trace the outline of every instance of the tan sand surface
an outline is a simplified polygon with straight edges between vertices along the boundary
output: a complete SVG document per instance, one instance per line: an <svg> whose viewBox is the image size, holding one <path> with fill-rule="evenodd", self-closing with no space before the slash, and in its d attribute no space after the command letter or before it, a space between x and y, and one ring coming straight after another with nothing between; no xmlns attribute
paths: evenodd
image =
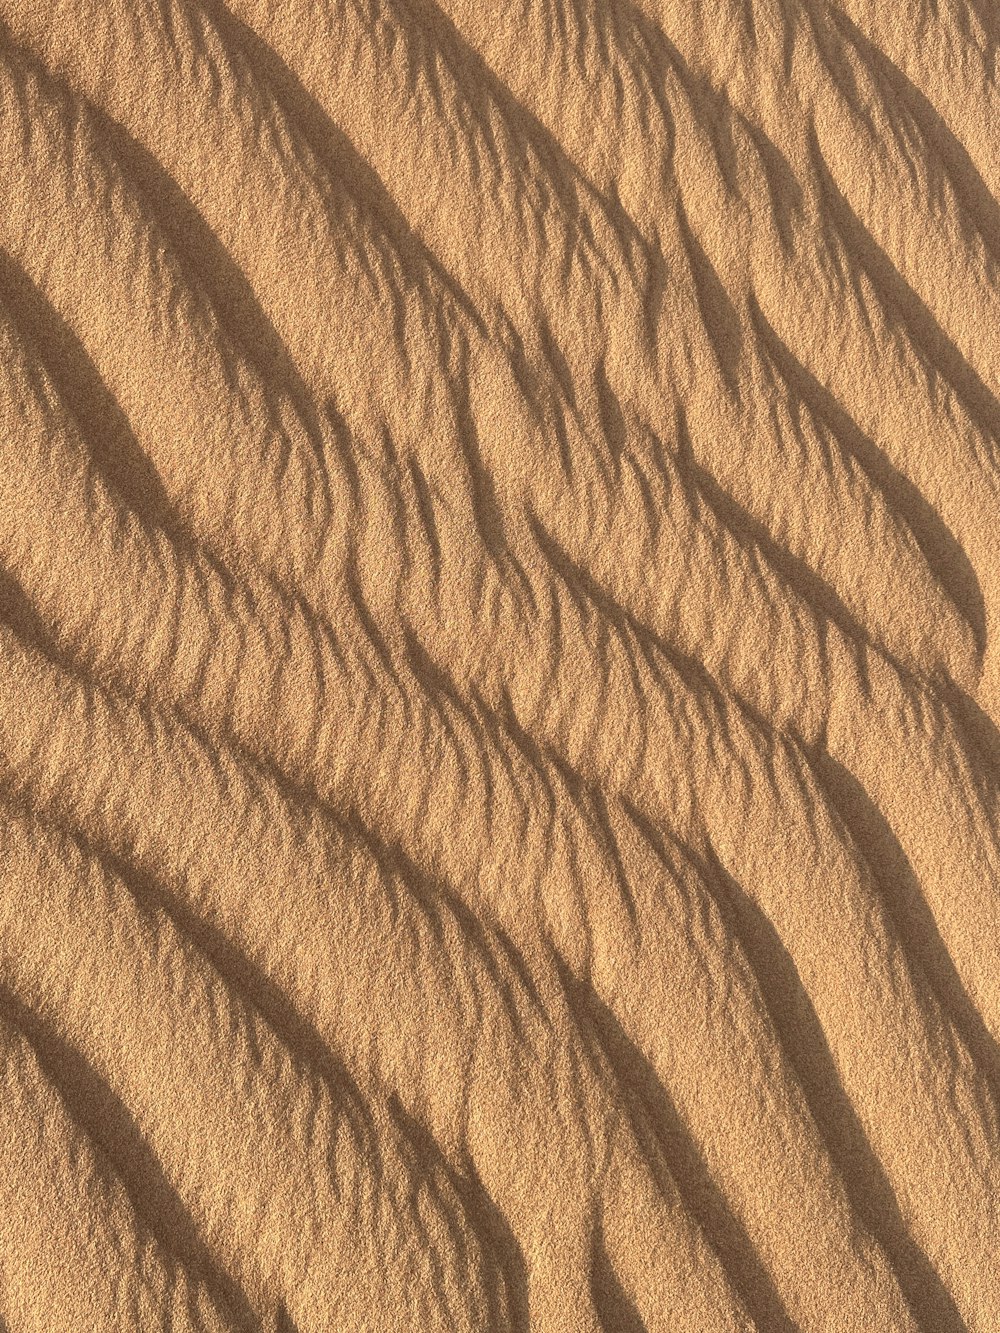
<svg viewBox="0 0 1000 1333"><path fill-rule="evenodd" d="M944 1333L1000 1331L1000 5L994 0L0 0L0 1328L5 1333L262 1330L272 1333L710 1333Z"/></svg>

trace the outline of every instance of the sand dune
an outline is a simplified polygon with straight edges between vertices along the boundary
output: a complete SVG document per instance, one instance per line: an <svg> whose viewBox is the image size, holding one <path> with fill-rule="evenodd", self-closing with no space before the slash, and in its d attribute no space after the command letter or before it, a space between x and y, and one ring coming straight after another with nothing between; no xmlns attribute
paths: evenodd
<svg viewBox="0 0 1000 1333"><path fill-rule="evenodd" d="M621 1333L725 1330L1000 1331L1000 108L997 7L989 0L508 0L138 0L0 0L0 638L5 686L0 695L0 1328L10 1333L172 1329Z"/></svg>

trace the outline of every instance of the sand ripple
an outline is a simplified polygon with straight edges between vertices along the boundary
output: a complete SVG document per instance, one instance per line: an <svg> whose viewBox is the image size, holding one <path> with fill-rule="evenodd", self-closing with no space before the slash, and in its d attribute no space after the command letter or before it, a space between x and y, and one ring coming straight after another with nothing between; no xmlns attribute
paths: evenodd
<svg viewBox="0 0 1000 1333"><path fill-rule="evenodd" d="M46 1333L165 1329L594 1332L1000 1330L1000 178L997 8L986 0L711 0L669 5L659 0L136 0L0 1L0 830L0 1329Z"/></svg>

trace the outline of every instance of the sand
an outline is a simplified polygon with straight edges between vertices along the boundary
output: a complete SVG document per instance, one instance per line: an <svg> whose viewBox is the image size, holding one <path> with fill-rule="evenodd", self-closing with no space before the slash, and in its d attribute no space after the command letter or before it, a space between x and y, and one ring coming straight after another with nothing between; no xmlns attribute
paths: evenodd
<svg viewBox="0 0 1000 1333"><path fill-rule="evenodd" d="M0 0L0 1327L7 1333L173 1330L610 1333L1000 1331L1000 118L998 5L978 0Z"/></svg>

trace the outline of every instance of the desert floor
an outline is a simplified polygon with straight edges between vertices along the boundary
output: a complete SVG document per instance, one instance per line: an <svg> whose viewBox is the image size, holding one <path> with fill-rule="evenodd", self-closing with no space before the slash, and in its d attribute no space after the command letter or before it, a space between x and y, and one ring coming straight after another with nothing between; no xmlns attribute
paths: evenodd
<svg viewBox="0 0 1000 1333"><path fill-rule="evenodd" d="M1000 1307L1000 3L972 0L0 0L0 1330L7 1333L259 1330L263 1333L791 1333L997 1333Z"/></svg>

